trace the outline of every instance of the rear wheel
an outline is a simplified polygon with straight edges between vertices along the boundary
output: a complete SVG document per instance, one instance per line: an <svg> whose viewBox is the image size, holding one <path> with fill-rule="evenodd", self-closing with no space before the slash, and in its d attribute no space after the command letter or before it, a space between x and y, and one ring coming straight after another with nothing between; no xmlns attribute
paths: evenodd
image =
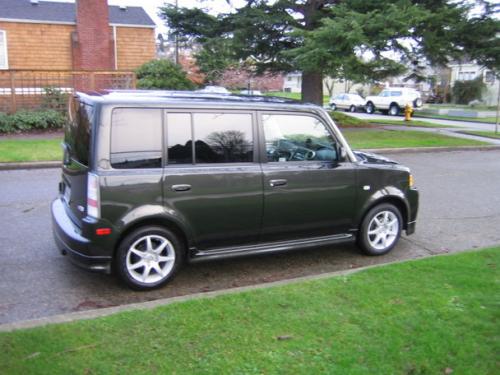
<svg viewBox="0 0 500 375"><path fill-rule="evenodd" d="M335 111L337 108L336 104L332 103L331 102L330 109L333 111Z"/></svg>
<svg viewBox="0 0 500 375"><path fill-rule="evenodd" d="M355 113L356 111L356 107L353 105L351 105L349 109L349 110L351 113Z"/></svg>
<svg viewBox="0 0 500 375"><path fill-rule="evenodd" d="M366 108L366 112L369 114L373 114L375 112L375 108L372 102L368 102L370 103L367 103Z"/></svg>
<svg viewBox="0 0 500 375"><path fill-rule="evenodd" d="M160 287L172 279L183 260L184 248L183 244L174 233L162 227L152 226L146 226L138 229L126 236L119 246L115 259L115 266L118 274L122 281L132 288L138 290L149 290Z"/></svg>
<svg viewBox="0 0 500 375"><path fill-rule="evenodd" d="M393 116L397 116L399 114L400 110L399 106L396 104L391 104L390 108L389 109L389 115Z"/></svg>
<svg viewBox="0 0 500 375"><path fill-rule="evenodd" d="M393 204L385 203L376 206L369 211L363 220L358 237L358 245L366 254L373 255L382 255L387 253L393 249L397 243L400 237L402 228L402 217L400 212Z"/></svg>

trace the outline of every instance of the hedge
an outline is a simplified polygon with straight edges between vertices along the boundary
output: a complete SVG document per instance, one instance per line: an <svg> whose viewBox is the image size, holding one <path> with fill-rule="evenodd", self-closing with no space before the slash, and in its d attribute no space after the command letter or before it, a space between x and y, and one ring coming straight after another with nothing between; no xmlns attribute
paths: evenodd
<svg viewBox="0 0 500 375"><path fill-rule="evenodd" d="M0 133L26 132L28 131L37 130L58 129L63 127L66 120L65 116L59 112L54 110L39 110L37 111L20 111L10 115L4 113L0 113Z"/></svg>

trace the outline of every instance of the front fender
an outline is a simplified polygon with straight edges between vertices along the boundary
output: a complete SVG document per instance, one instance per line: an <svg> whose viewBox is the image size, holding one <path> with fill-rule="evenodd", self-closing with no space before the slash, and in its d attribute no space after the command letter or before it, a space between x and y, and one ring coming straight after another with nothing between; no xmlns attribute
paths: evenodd
<svg viewBox="0 0 500 375"><path fill-rule="evenodd" d="M385 201L386 202L390 200L396 200L405 207L405 212L402 213L403 218L405 227L409 219L410 206L405 194L401 189L395 186L387 186L372 193L363 199L357 212L356 222L360 224L367 211L376 205Z"/></svg>

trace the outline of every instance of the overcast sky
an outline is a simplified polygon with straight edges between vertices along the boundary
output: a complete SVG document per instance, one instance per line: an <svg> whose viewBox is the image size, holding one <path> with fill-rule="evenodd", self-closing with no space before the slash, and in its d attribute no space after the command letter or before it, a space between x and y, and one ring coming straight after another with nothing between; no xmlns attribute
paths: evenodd
<svg viewBox="0 0 500 375"><path fill-rule="evenodd" d="M175 0L108 0L108 5L142 6L158 26L157 33L160 32L165 33L167 30L162 19L157 15L158 11L158 8L167 3L170 4L175 4ZM210 10L213 13L227 12L231 11L231 6L229 6L225 0L178 0L179 7L196 7ZM231 4L235 6L240 6L244 4L244 0L231 0ZM51 0L49 1L68 2L76 2L73 0Z"/></svg>

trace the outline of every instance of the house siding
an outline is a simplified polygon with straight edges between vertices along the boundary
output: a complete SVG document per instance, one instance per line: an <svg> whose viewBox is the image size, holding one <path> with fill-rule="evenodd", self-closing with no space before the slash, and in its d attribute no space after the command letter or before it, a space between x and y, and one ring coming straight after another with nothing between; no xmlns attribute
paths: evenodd
<svg viewBox="0 0 500 375"><path fill-rule="evenodd" d="M74 25L42 24L32 23L0 22L0 29L7 31L8 69L39 69L62 70L70 70L72 66L71 41L71 32L75 30Z"/></svg>
<svg viewBox="0 0 500 375"><path fill-rule="evenodd" d="M117 46L118 66L118 70L133 70L145 63L155 58L155 36L154 29L150 28L141 28L123 27L117 26L116 29Z"/></svg>
<svg viewBox="0 0 500 375"><path fill-rule="evenodd" d="M73 70L73 60L71 42L71 34L76 31L76 25L68 25L37 23L11 22L0 22L0 30L5 30L7 34L8 68L13 70L18 69L49 70ZM117 36L118 70L132 70L155 57L155 36L153 28L130 27L123 27L117 26ZM112 36L112 26L108 31Z"/></svg>

